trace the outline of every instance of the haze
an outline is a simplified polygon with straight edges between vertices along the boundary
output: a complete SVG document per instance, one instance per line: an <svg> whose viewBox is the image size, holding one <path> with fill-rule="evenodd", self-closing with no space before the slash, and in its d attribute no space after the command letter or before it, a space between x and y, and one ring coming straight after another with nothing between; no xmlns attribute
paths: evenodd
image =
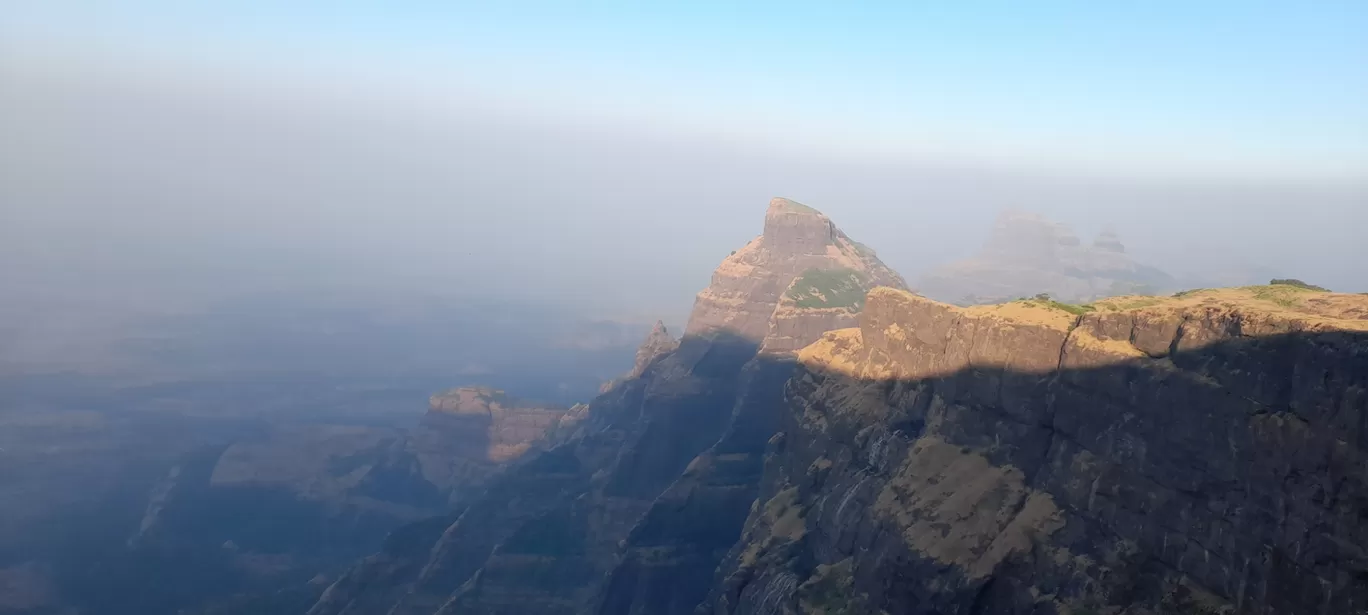
<svg viewBox="0 0 1368 615"><path fill-rule="evenodd" d="M1271 6L1234 3L1107 8L1087 4L921 9L874 6L839 13L799 3L738 9L704 3L669 10L597 5L581 11L543 3L383 9L350 5L280 8L271 3L235 3L230 11L141 2L114 9L67 2L6 7L0 42L0 257L12 340L32 338L54 301L102 315L122 306L153 310L265 291L323 292L326 288L369 297L424 295L539 305L604 320L680 323L715 264L756 232L767 199L780 194L820 208L911 281L930 268L974 253L1002 208L1036 210L1087 235L1115 229L1135 258L1198 284L1242 283L1249 274L1297 277L1343 291L1367 291L1368 129L1367 23L1362 5Z"/></svg>

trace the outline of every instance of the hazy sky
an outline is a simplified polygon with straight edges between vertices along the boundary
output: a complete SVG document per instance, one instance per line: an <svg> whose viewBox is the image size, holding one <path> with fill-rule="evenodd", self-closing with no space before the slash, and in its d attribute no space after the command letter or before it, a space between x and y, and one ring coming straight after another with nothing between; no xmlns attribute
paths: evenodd
<svg viewBox="0 0 1368 615"><path fill-rule="evenodd" d="M996 211L1009 206L1035 209L1090 233L1111 225L1140 258L1183 275L1258 266L1352 290L1368 290L1368 248L1361 240L1368 216L1368 2L1273 3L1245 2L758 3L240 3L7 3L0 11L0 252L9 279L99 280L117 287L132 278L174 279L188 288L303 284L306 280L451 288L575 305L589 311L679 318L720 258L758 232L765 201L776 194L810 202L908 276L975 251Z"/></svg>

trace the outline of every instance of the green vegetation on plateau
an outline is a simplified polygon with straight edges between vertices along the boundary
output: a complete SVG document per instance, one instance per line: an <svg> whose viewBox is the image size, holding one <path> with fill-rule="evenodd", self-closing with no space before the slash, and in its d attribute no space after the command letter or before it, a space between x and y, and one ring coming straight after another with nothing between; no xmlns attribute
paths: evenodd
<svg viewBox="0 0 1368 615"><path fill-rule="evenodd" d="M1272 286L1290 286L1312 291L1329 292L1329 289L1319 286L1310 284L1297 279L1272 279L1268 284Z"/></svg>
<svg viewBox="0 0 1368 615"><path fill-rule="evenodd" d="M858 310L863 307L866 293L866 276L856 270L844 268L827 270L811 269L805 272L791 285L786 293L786 297L794 302L798 308L845 308Z"/></svg>
<svg viewBox="0 0 1368 615"><path fill-rule="evenodd" d="M1079 316L1095 310L1097 308L1092 304L1072 304L1057 301L1051 298L1049 294L1045 293L1040 293L1031 298L1024 298L1017 300L1027 304L1043 307L1061 310Z"/></svg>

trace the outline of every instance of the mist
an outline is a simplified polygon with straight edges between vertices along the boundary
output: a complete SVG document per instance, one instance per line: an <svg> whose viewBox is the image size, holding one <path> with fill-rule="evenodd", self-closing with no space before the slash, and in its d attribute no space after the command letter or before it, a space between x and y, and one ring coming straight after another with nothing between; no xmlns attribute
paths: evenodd
<svg viewBox="0 0 1368 615"><path fill-rule="evenodd" d="M1103 229L1116 230L1134 258L1198 285L1252 283L1251 273L1301 278L1342 291L1368 291L1368 245L1358 240L1368 218L1368 183L1349 177L1274 176L1209 172L1165 173L1143 168L1069 168L1026 159L909 156L804 147L769 139L660 129L635 119L537 115L421 88L380 92L357 83L326 87L313 80L290 84L239 71L191 75L185 67L138 71L126 64L13 52L0 66L0 217L0 260L14 337L52 329L53 303L68 306L64 323L90 324L123 308L159 314L266 291L376 298L438 297L482 305L525 304L602 321L683 323L695 294L721 259L758 233L764 206L772 196L786 196L820 209L914 284L920 273L977 252L997 212L1009 208L1031 210L1073 227L1085 238Z"/></svg>

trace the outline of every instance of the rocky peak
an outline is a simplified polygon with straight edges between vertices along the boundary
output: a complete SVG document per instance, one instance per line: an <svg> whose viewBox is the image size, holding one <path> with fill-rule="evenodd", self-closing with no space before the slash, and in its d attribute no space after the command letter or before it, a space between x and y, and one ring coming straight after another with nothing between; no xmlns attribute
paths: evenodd
<svg viewBox="0 0 1368 615"><path fill-rule="evenodd" d="M672 337L661 320L657 322L637 351L633 368L627 377L636 377L642 374L649 365L657 358L676 349L680 342Z"/></svg>
<svg viewBox="0 0 1368 615"><path fill-rule="evenodd" d="M828 247L836 241L836 230L830 219L817 210L797 202L781 197L776 197L770 201L766 215L762 241L768 249L779 253L820 255L826 253Z"/></svg>
<svg viewBox="0 0 1368 615"><path fill-rule="evenodd" d="M420 457L432 450L435 455L502 463L520 456L548 433L566 412L565 408L532 403L517 399L499 390L482 387L461 387L429 397L429 411L422 421L418 437Z"/></svg>
<svg viewBox="0 0 1368 615"><path fill-rule="evenodd" d="M906 287L903 280L879 260L872 251L853 241L835 226L827 216L812 208L786 198L775 198L770 201L762 234L724 260L714 272L710 286L699 293L685 333L696 334L724 331L760 342L771 334L772 323L783 298L795 281L811 272L839 270L860 281L860 293L876 286ZM782 345L791 350L814 341L821 331L806 331L807 326L785 327L791 339ZM788 307L805 309L816 307L812 302L800 302ZM798 293L807 293L806 287Z"/></svg>

